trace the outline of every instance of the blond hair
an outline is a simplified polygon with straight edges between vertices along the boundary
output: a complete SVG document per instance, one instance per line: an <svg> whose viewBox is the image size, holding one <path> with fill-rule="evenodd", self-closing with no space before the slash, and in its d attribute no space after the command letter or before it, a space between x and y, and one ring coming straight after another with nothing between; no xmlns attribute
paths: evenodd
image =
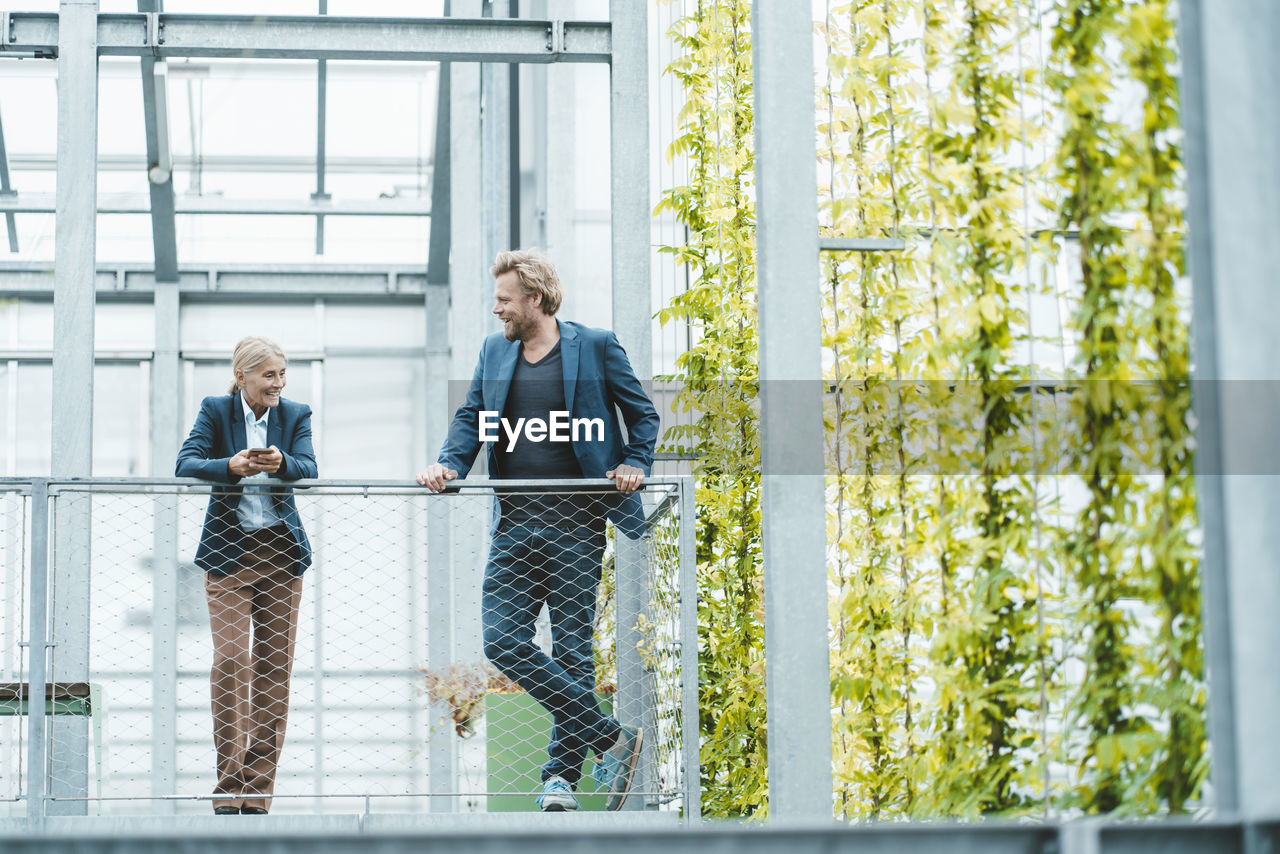
<svg viewBox="0 0 1280 854"><path fill-rule="evenodd" d="M276 342L268 338L256 336L249 336L240 340L233 351L232 360L233 377L236 372L250 373L270 358L275 357L287 362L284 352ZM241 390L238 381L234 378L227 393L236 394Z"/></svg>
<svg viewBox="0 0 1280 854"><path fill-rule="evenodd" d="M541 308L544 314L554 316L562 303L562 292L559 279L552 262L535 249L499 252L490 270L491 275L495 277L511 271L516 272L522 292L525 296L541 295Z"/></svg>

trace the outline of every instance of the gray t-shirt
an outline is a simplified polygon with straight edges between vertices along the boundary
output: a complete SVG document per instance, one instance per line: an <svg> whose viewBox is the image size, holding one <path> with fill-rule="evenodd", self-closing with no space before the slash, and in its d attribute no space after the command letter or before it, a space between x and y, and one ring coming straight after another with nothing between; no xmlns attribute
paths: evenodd
<svg viewBox="0 0 1280 854"><path fill-rule="evenodd" d="M508 424L515 425L519 419L540 419L549 425L552 412L566 411L561 348L558 341L548 354L534 364L525 359L522 347L502 414ZM506 479L558 479L581 478L583 474L570 441L552 441L548 438L538 442L531 441L521 432L512 446L505 430L500 430L497 448L498 477ZM598 496L561 494L501 498L502 527L520 524L540 525L565 528L584 525L603 530L604 509Z"/></svg>

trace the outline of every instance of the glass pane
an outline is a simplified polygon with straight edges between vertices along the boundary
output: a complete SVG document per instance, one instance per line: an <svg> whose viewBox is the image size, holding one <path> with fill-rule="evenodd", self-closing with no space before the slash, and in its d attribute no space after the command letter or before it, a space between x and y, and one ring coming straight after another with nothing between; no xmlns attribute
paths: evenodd
<svg viewBox="0 0 1280 854"><path fill-rule="evenodd" d="M228 362L237 342L247 335L264 335L278 342L287 355L319 352L315 302L246 302L238 304L189 302L182 304L180 330L182 349L187 352L194 351L211 354L225 353ZM228 368L224 373L226 381L214 385L229 383L231 375ZM222 393L207 391L202 394Z"/></svg>
<svg viewBox="0 0 1280 854"><path fill-rule="evenodd" d="M22 414L16 423L16 476L23 477L49 476L51 467L52 401L52 367L49 363L37 364L20 364L17 373L17 412Z"/></svg>
<svg viewBox="0 0 1280 854"><path fill-rule="evenodd" d="M328 302L325 307L325 347L357 347L370 349L420 347L425 344L425 307L421 305L404 305L394 306L363 304L352 304ZM370 330L376 330L376 337L370 334Z"/></svg>
<svg viewBox="0 0 1280 854"><path fill-rule="evenodd" d="M120 476L139 477L151 475L150 430L150 397L149 364L119 363L96 365L94 376L93 471L94 476ZM170 476L172 471L161 471L157 475Z"/></svg>
<svg viewBox="0 0 1280 854"><path fill-rule="evenodd" d="M155 333L154 304L150 302L99 302L95 306L95 350L100 353L104 351L135 350L150 351L154 349Z"/></svg>
<svg viewBox="0 0 1280 854"><path fill-rule="evenodd" d="M18 301L11 317L16 317L16 324L11 322L11 329L15 339L15 349L24 350L51 350L53 345L53 301L24 300Z"/></svg>
<svg viewBox="0 0 1280 854"><path fill-rule="evenodd" d="M13 445L16 423L11 423L11 419L16 414L15 401L11 399L11 379L16 379L16 372L11 372L9 362L0 360L0 475L11 477L16 476L16 460ZM0 313L4 310L0 305ZM16 392L16 385L12 391ZM4 319L0 314L0 320Z"/></svg>
<svg viewBox="0 0 1280 854"><path fill-rule="evenodd" d="M322 477L342 479L407 479L425 464L423 412L422 399L424 384L421 359L328 357L325 363L325 403L322 418L325 435L325 457L321 464Z"/></svg>

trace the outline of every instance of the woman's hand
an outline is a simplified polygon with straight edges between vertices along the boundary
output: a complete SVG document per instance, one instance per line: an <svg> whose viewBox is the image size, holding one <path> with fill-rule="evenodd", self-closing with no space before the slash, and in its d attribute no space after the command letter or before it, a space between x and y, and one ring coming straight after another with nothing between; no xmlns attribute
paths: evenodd
<svg viewBox="0 0 1280 854"><path fill-rule="evenodd" d="M228 469L231 474L241 478L253 476L260 473L277 474L283 462L283 455L276 446L272 445L267 449L267 453L250 454L248 449L239 452L228 460Z"/></svg>

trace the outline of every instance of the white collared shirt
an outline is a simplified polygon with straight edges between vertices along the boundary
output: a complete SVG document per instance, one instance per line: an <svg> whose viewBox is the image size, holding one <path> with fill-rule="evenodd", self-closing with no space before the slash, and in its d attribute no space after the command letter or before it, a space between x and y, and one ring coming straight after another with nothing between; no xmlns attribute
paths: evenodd
<svg viewBox="0 0 1280 854"><path fill-rule="evenodd" d="M242 498L237 507L237 514L241 528L247 531L270 527L280 523L281 519L277 513L266 487L253 487L247 486L243 488ZM240 395L244 417L247 448L267 448L267 423L271 411L269 407L260 419L256 417L244 397L243 391ZM242 480L268 477L267 472L260 472Z"/></svg>

